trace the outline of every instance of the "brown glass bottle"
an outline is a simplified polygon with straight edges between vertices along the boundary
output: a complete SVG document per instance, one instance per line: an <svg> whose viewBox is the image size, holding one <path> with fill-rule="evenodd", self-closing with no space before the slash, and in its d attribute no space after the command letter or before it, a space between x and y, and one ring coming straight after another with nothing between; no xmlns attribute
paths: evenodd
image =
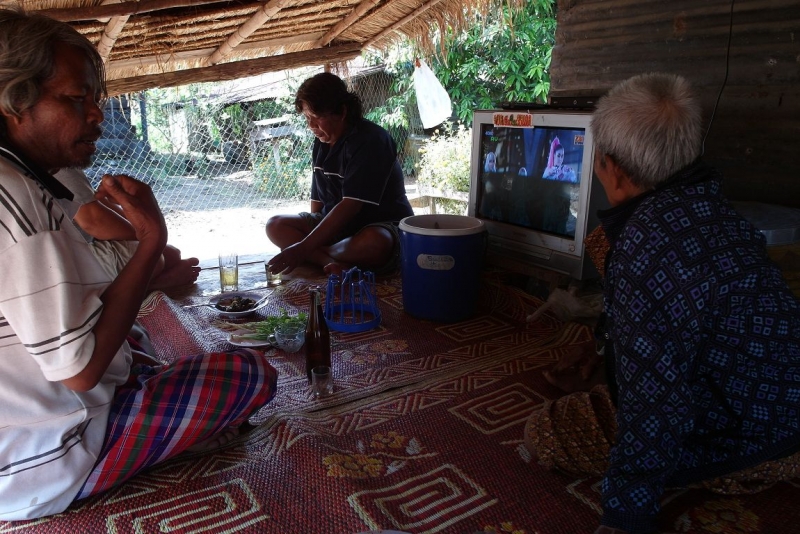
<svg viewBox="0 0 800 534"><path fill-rule="evenodd" d="M331 363L330 336L328 327L322 309L320 292L322 288L314 286L309 289L310 303L309 310L309 314L305 336L305 341L304 346L306 362L306 370L309 383L311 382L311 370L315 367L322 365L330 367Z"/></svg>

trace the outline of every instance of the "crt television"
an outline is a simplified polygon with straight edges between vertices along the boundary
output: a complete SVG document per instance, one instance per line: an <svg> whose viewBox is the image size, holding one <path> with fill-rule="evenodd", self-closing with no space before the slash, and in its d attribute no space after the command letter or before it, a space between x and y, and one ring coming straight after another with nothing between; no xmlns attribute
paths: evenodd
<svg viewBox="0 0 800 534"><path fill-rule="evenodd" d="M596 212L609 206L602 186L593 174L593 139L590 126L591 112L548 109L526 110L479 110L474 113L472 136L470 191L468 214L483 221L488 231L487 261L495 265L552 270L580 280L598 275L584 249L584 239L599 223Z"/></svg>

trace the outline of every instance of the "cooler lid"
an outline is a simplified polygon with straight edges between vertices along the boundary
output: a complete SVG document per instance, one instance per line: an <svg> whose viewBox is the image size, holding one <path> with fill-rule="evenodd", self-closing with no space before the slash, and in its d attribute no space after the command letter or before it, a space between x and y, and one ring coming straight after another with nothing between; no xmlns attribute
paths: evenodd
<svg viewBox="0 0 800 534"><path fill-rule="evenodd" d="M800 242L800 209L757 202L737 201L731 203L738 212L764 234L768 245L784 245Z"/></svg>

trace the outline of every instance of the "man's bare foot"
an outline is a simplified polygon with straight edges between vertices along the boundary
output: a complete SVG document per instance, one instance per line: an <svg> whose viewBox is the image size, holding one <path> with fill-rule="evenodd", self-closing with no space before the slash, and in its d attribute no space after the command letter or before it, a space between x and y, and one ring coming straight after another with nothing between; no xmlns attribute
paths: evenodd
<svg viewBox="0 0 800 534"><path fill-rule="evenodd" d="M215 450L227 445L240 435L240 429L237 427L230 427L204 441L195 444L185 449L189 452L205 452Z"/></svg>
<svg viewBox="0 0 800 534"><path fill-rule="evenodd" d="M194 258L182 259L173 265L163 271L151 281L150 290L158 290L187 285L194 283L197 279L200 273L199 260Z"/></svg>
<svg viewBox="0 0 800 534"><path fill-rule="evenodd" d="M200 452L211 451L222 447L230 443L239 436L244 436L252 431L257 427L247 422L245 422L238 426L226 428L217 434L204 441L195 444L186 449L189 452Z"/></svg>

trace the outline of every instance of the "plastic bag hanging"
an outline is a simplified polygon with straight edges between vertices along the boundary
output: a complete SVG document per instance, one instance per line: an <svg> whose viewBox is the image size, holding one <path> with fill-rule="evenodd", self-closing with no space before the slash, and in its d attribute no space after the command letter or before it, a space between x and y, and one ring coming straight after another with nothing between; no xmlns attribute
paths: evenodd
<svg viewBox="0 0 800 534"><path fill-rule="evenodd" d="M421 121L425 129L435 127L450 117L452 112L452 103L450 97L433 72L424 61L416 59L413 79Z"/></svg>

